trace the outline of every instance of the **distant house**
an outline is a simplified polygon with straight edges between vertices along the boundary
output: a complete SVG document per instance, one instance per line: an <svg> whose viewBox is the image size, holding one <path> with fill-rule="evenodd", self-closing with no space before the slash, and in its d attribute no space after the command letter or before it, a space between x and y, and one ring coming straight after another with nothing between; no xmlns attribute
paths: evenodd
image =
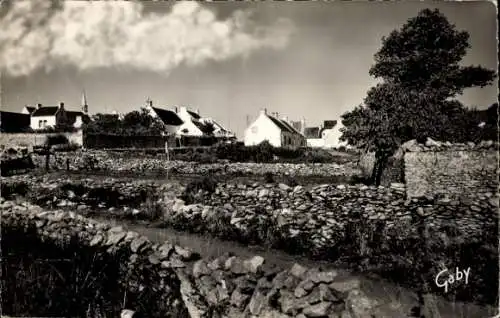
<svg viewBox="0 0 500 318"><path fill-rule="evenodd" d="M173 111L156 107L153 106L152 101L148 101L146 108L149 112L152 117L160 119L164 126L166 134L176 134L180 127L185 122Z"/></svg>
<svg viewBox="0 0 500 318"><path fill-rule="evenodd" d="M152 116L161 120L164 125L167 134L173 134L176 136L177 146L197 144L198 145L207 145L212 144L221 139L225 140L235 138L234 134L211 118L205 118L200 115L198 110L193 111L184 106L176 107L173 111L161 108L154 107L152 101L148 100L146 107Z"/></svg>
<svg viewBox="0 0 500 318"><path fill-rule="evenodd" d="M82 92L82 98L81 111L75 111L67 110L64 103L62 102L57 106L45 106L39 103L35 106L26 105L21 112L24 114L29 114L30 118L30 127L34 130L41 130L60 125L66 125L78 129L82 127L82 125L90 120L88 113L88 106L85 92Z"/></svg>
<svg viewBox="0 0 500 318"><path fill-rule="evenodd" d="M18 113L12 112L0 111L0 128L1 132L8 133L17 133L26 132L30 130L30 114Z"/></svg>
<svg viewBox="0 0 500 318"><path fill-rule="evenodd" d="M21 113L23 114L27 114L30 115L35 111L37 107L33 106L25 105L25 106L22 111Z"/></svg>
<svg viewBox="0 0 500 318"><path fill-rule="evenodd" d="M269 115L265 109L260 112L259 117L245 130L244 137L244 142L245 146L257 145L266 140L275 147L301 147L306 145L306 138L288 122L287 118L281 119L278 118L278 114Z"/></svg>
<svg viewBox="0 0 500 318"><path fill-rule="evenodd" d="M65 104L61 102L58 106L44 106L40 104L37 105L36 109L31 112L30 119L30 127L34 130L41 130L45 129L59 125L64 124L71 126L78 129L82 127L83 123L87 121L89 118L87 114L81 111L70 111L65 109Z"/></svg>
<svg viewBox="0 0 500 318"><path fill-rule="evenodd" d="M307 139L307 146L315 148L337 148L341 146L347 147L347 143L340 141L341 132L340 131L342 125L335 120L325 120L320 127L309 127L305 128L305 135Z"/></svg>

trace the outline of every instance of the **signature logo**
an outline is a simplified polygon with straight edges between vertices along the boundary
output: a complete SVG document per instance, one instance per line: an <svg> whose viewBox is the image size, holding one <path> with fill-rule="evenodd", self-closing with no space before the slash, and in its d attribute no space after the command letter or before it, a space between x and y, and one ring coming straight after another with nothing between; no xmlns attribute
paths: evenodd
<svg viewBox="0 0 500 318"><path fill-rule="evenodd" d="M440 271L435 278L435 282L438 287L444 288L444 292L447 293L450 286L461 281L465 279L465 284L468 284L468 282L470 271L470 267L464 270L461 270L457 267L454 272L451 272L447 269Z"/></svg>

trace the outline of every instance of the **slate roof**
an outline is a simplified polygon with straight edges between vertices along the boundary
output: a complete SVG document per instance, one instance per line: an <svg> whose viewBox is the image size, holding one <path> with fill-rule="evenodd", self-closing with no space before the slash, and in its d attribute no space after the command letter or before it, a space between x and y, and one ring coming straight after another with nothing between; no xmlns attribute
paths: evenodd
<svg viewBox="0 0 500 318"><path fill-rule="evenodd" d="M12 112L0 111L0 124L2 132L22 132L27 130L30 126L30 114L25 114Z"/></svg>
<svg viewBox="0 0 500 318"><path fill-rule="evenodd" d="M282 121L278 119L273 116L269 115L266 116L280 129L280 130L291 133L294 133L294 131L290 129L291 128L286 126Z"/></svg>
<svg viewBox="0 0 500 318"><path fill-rule="evenodd" d="M40 108L38 108L30 115L34 117L45 116L51 116L55 115L59 108L58 106L44 106Z"/></svg>
<svg viewBox="0 0 500 318"><path fill-rule="evenodd" d="M188 111L190 110L186 111L195 119L200 119L201 117L200 115L192 111Z"/></svg>
<svg viewBox="0 0 500 318"><path fill-rule="evenodd" d="M196 120L192 120L193 124L205 134L212 134L213 132L213 128L212 130L209 124L206 124Z"/></svg>
<svg viewBox="0 0 500 318"><path fill-rule="evenodd" d="M28 109L29 114L32 114L36 109L36 107L30 106L26 106L27 111Z"/></svg>
<svg viewBox="0 0 500 318"><path fill-rule="evenodd" d="M319 127L306 127L304 130L304 134L306 138L319 138L320 136L320 131Z"/></svg>
<svg viewBox="0 0 500 318"><path fill-rule="evenodd" d="M301 135L302 134L287 122L285 120L281 120L282 122L292 133L299 134Z"/></svg>
<svg viewBox="0 0 500 318"><path fill-rule="evenodd" d="M337 120L325 120L323 126L324 129L330 129L334 128L337 124Z"/></svg>
<svg viewBox="0 0 500 318"><path fill-rule="evenodd" d="M167 125L171 125L178 126L183 124L184 123L182 120L175 112L168 110L152 107L152 108L158 116L163 123Z"/></svg>

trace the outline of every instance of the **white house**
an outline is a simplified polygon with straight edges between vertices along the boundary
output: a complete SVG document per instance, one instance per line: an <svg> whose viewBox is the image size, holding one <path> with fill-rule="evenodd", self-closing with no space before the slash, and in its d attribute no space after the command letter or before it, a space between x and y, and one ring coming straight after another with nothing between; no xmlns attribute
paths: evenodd
<svg viewBox="0 0 500 318"><path fill-rule="evenodd" d="M306 145L306 140L304 136L290 125L286 119L279 119L278 116L268 114L266 109L260 111L259 117L245 130L244 137L244 142L245 146L250 146L257 145L266 140L275 147L300 147Z"/></svg>
<svg viewBox="0 0 500 318"><path fill-rule="evenodd" d="M152 101L149 100L145 108L149 111L149 113L152 117L157 118L161 120L164 126L165 132L168 134L176 134L179 129L185 122L173 111L164 109L156 107L154 107Z"/></svg>
<svg viewBox="0 0 500 318"><path fill-rule="evenodd" d="M340 130L343 126L340 122L334 121L325 121L330 125L324 125L321 127L310 127L306 128L307 144L309 147L318 148L337 148L341 146L348 147L347 142L340 141L341 134Z"/></svg>
<svg viewBox="0 0 500 318"><path fill-rule="evenodd" d="M227 129L219 123L214 120L211 118L200 118L200 121L204 123L205 124L212 125L213 129L213 135L217 138L227 138L229 139L236 138L235 134Z"/></svg>
<svg viewBox="0 0 500 318"><path fill-rule="evenodd" d="M21 112L24 114L30 114L30 125L31 129L36 130L45 129L50 127L54 127L58 124L65 123L69 124L78 129L82 127L83 123L88 119L88 107L85 92L82 95L82 111L74 111L66 110L64 102L62 102L57 106L45 106L39 103L35 106L26 105Z"/></svg>
<svg viewBox="0 0 500 318"><path fill-rule="evenodd" d="M148 99L146 106L146 108L153 117L160 119L163 123L167 134L175 134L179 145L183 144L181 140L188 138L222 138L229 139L236 138L234 134L211 118L204 118L200 116L199 111L192 111L183 106L179 107L175 107L175 111L154 107L152 101Z"/></svg>

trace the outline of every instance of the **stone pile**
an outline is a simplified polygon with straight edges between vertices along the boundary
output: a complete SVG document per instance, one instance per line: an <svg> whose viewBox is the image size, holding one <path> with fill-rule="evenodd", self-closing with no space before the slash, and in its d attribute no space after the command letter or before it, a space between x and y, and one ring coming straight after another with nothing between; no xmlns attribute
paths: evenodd
<svg viewBox="0 0 500 318"><path fill-rule="evenodd" d="M147 268L162 277L157 286L147 286L158 294L167 293L171 295L170 300L173 311L175 306L182 306L193 317L283 317L383 317L375 313L376 302L368 298L360 289L360 284L357 279L341 277L336 271L322 271L316 268L309 269L296 264L287 271L267 265L262 257L256 256L249 259L243 259L228 255L209 260L200 259L199 255L185 248L166 242L162 244L154 244L144 237L134 232L125 231L122 227L113 227L90 220L71 212L55 211L46 211L39 207L26 203L19 205L11 201L3 201L2 205L3 213L1 221L3 227L35 227L41 240L50 240L62 244L76 234L82 246L96 247L96 251L114 254L119 250L125 249L129 256L129 268ZM127 283L131 286L142 286L141 279ZM131 316L133 308L128 308L121 313ZM181 313L182 308L175 308Z"/></svg>
<svg viewBox="0 0 500 318"><path fill-rule="evenodd" d="M70 158L70 168L73 170L84 170L85 162L91 159L95 161L99 170L125 172L169 171L173 173L195 175L218 174L231 174L262 175L269 173L280 175L303 176L354 176L360 173L355 163L338 164L334 163L322 164L307 164L271 163L222 163L202 164L194 162L172 161L168 161L164 158L151 158L117 157L110 154L104 151L79 151L72 153L55 153L51 159L52 167L61 170L66 169L66 158ZM33 154L33 159L36 165L40 167L45 167L45 157Z"/></svg>

